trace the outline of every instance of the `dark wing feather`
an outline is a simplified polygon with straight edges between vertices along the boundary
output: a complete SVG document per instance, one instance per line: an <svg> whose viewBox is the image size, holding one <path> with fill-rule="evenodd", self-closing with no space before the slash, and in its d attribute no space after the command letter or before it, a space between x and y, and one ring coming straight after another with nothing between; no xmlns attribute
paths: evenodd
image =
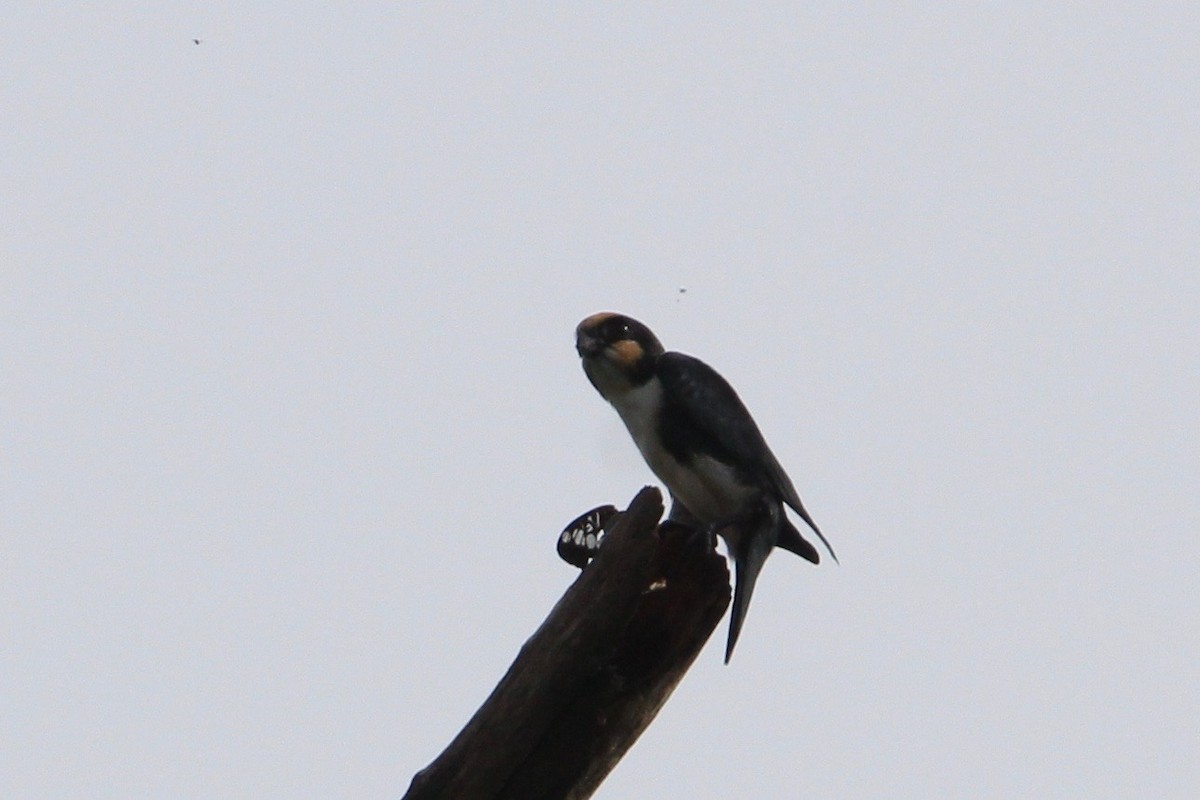
<svg viewBox="0 0 1200 800"><path fill-rule="evenodd" d="M717 372L699 359L677 352L666 352L658 359L657 371L668 401L663 417L664 445L678 457L686 453L684 442L708 441L713 443L709 455L734 466L745 480L773 491L802 518L828 548L835 561L837 556L804 507L792 482L770 449L750 414L731 385Z"/></svg>
<svg viewBox="0 0 1200 800"><path fill-rule="evenodd" d="M710 443L709 454L746 472L745 477L759 483L764 482L782 492L775 476L767 473L773 466L789 489L790 484L772 455L755 423L735 391L722 376L702 361L680 353L669 352L659 357L656 371L663 385L667 406L662 423L668 427L668 449L684 448L684 433L696 434L686 440L693 445L698 442Z"/></svg>

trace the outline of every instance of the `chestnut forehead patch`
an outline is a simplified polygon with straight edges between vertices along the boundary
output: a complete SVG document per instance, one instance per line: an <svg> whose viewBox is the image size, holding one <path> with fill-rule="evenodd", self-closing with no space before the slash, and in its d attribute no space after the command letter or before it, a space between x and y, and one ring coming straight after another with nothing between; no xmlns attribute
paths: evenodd
<svg viewBox="0 0 1200 800"><path fill-rule="evenodd" d="M577 327L577 331L592 331L596 329L608 320L616 316L615 312L598 312L582 320Z"/></svg>

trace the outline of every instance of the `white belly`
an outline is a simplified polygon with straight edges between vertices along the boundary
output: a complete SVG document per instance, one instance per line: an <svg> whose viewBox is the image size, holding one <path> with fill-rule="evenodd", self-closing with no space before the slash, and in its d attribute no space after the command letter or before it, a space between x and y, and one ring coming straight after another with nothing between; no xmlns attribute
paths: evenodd
<svg viewBox="0 0 1200 800"><path fill-rule="evenodd" d="M661 406L661 386L655 378L643 386L628 391L613 403L648 465L678 501L703 522L713 522L733 516L753 493L739 484L730 468L708 456L698 456L685 466L663 449L656 431L658 410Z"/></svg>

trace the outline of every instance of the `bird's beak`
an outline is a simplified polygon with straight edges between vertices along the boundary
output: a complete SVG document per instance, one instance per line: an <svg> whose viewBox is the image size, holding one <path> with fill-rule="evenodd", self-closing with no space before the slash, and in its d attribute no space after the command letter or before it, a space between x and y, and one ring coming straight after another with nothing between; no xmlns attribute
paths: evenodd
<svg viewBox="0 0 1200 800"><path fill-rule="evenodd" d="M597 355L604 350L603 342L598 338L583 331L577 332L576 347L577 352L581 358L589 358Z"/></svg>

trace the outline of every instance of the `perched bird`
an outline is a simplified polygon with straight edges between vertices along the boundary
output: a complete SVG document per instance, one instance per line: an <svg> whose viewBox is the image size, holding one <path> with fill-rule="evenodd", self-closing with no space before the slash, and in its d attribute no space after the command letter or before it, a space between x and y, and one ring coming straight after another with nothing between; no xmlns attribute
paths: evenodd
<svg viewBox="0 0 1200 800"><path fill-rule="evenodd" d="M738 638L759 572L774 546L785 548L817 565L820 554L789 521L782 505L790 506L822 541L836 562L836 555L802 504L796 490L733 388L715 370L694 357L666 350L646 325L621 314L605 312L586 317L576 328L576 348L587 376L602 397L614 406L650 468L665 483L673 499L670 520L700 525L710 535L719 534L725 539L735 567L736 585L725 657L727 664Z"/></svg>

